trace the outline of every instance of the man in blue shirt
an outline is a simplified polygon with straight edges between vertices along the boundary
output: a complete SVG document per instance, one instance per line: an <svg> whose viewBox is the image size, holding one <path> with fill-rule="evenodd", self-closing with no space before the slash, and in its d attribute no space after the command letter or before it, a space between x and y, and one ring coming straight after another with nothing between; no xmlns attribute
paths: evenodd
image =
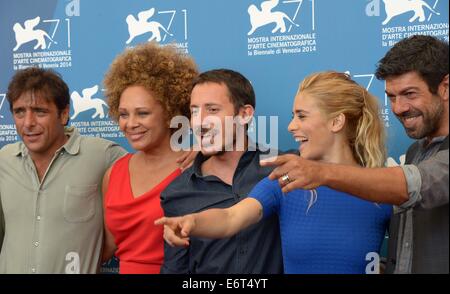
<svg viewBox="0 0 450 294"><path fill-rule="evenodd" d="M262 151L248 140L246 129L247 122L253 117L255 105L255 94L250 82L238 72L222 69L209 71L201 74L195 82L191 97L191 124L196 138L201 147L201 151L192 166L170 184L161 195L162 206L166 216L178 216L197 212L211 208L223 208L232 206L247 197L253 186L270 173L271 168L262 168L259 164ZM273 216L254 226L250 227L231 238L218 240L191 238L189 248L173 248L165 244L165 258L161 273L169 273L184 274L188 273L207 274L275 274L283 272L279 226L277 217ZM226 121L231 118L241 122L230 128Z"/></svg>

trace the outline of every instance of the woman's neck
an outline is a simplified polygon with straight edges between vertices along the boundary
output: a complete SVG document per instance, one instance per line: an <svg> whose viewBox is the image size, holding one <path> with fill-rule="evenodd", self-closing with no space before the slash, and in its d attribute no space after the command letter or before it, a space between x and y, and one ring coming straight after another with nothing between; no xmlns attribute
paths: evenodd
<svg viewBox="0 0 450 294"><path fill-rule="evenodd" d="M342 140L338 140L331 146L330 151L326 154L322 160L325 162L329 163L342 164L347 165L360 166L360 165L355 158L352 150L350 146L347 141Z"/></svg>

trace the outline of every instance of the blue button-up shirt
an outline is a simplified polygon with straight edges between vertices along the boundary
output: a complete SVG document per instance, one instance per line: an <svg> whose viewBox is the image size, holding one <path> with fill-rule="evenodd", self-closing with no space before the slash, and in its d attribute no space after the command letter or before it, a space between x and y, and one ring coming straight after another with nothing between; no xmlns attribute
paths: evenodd
<svg viewBox="0 0 450 294"><path fill-rule="evenodd" d="M283 272L279 226L278 217L275 215L247 228L230 238L213 240L202 238L190 237L190 248L173 248L165 244L165 258L161 273L183 274L187 273L208 274L275 274ZM165 215L170 217L196 213L206 209L215 208L226 208L232 206L247 197L253 186L265 177L271 172L271 168L261 167L259 163L261 150L244 152L239 162L233 178L233 182L230 186L214 175L203 176L201 170L202 163L207 159L202 154L198 155L192 167L187 170L170 184L161 195L161 202Z"/></svg>

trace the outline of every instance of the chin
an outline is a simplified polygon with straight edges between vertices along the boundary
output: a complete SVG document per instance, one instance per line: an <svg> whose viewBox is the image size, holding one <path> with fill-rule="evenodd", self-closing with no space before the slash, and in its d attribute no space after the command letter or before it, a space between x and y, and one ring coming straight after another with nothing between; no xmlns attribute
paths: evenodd
<svg viewBox="0 0 450 294"><path fill-rule="evenodd" d="M425 137L427 136L425 135L423 135L416 132L407 132L408 137L414 140L419 140L424 138Z"/></svg>
<svg viewBox="0 0 450 294"><path fill-rule="evenodd" d="M214 146L206 148L202 147L201 152L204 156L212 156L219 155L223 153L223 151L218 151Z"/></svg>
<svg viewBox="0 0 450 294"><path fill-rule="evenodd" d="M37 142L29 143L28 141L28 143L24 141L24 144L29 151L34 152L40 152L46 148L40 144L36 143Z"/></svg>
<svg viewBox="0 0 450 294"><path fill-rule="evenodd" d="M129 141L130 146L135 150L139 151L143 151L147 149L148 149L148 143L147 145L140 142L131 142Z"/></svg>
<svg viewBox="0 0 450 294"><path fill-rule="evenodd" d="M27 149L29 153L38 154L43 153L43 149L41 148L28 148L27 146Z"/></svg>

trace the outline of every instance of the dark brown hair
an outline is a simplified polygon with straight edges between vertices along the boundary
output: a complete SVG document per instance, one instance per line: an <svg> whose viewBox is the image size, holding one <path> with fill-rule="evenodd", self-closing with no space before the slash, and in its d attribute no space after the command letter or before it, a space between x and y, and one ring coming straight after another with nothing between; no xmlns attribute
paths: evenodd
<svg viewBox="0 0 450 294"><path fill-rule="evenodd" d="M12 112L12 105L23 93L32 92L39 93L42 98L47 99L47 101L52 101L56 106L59 112L60 113L70 105L70 99L69 88L58 73L52 70L33 67L31 67L26 69L20 70L13 76L9 84L7 94L7 98L10 105L10 109Z"/></svg>

